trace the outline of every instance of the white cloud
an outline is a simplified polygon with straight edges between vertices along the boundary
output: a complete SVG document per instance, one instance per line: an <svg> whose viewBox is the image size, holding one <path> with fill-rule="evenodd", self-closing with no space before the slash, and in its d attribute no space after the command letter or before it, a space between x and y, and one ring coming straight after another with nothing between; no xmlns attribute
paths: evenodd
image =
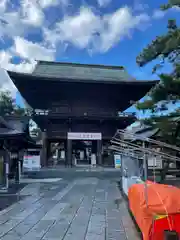
<svg viewBox="0 0 180 240"><path fill-rule="evenodd" d="M164 17L166 13L167 12L157 9L155 10L154 10L152 18L156 19L160 19Z"/></svg>
<svg viewBox="0 0 180 240"><path fill-rule="evenodd" d="M133 15L131 9L126 6L119 9L114 13L102 16L95 14L90 8L84 7L80 9L79 13L73 16L66 16L63 20L56 24L55 29L50 31L48 29L44 29L45 39L49 42L54 46L58 42L64 42L72 44L76 47L83 48L92 48L96 50L96 51L105 52L107 51L126 36L129 36L132 30L139 27L142 24L150 20L149 16L145 14Z"/></svg>
<svg viewBox="0 0 180 240"><path fill-rule="evenodd" d="M98 3L100 7L105 7L112 1L110 0L97 0Z"/></svg>
<svg viewBox="0 0 180 240"><path fill-rule="evenodd" d="M5 12L1 14L0 19L0 36L1 38L6 35L10 37L12 37L16 35L23 35L25 30L25 24L24 26L21 20L20 20L18 12Z"/></svg>
<svg viewBox="0 0 180 240"><path fill-rule="evenodd" d="M180 11L180 7L176 6L174 7L173 7L167 10L168 11L163 11L159 9L155 9L153 12L152 17L152 19L158 19L156 20L161 19L165 16L165 15L169 13L169 12L172 13L175 11L179 12Z"/></svg>
<svg viewBox="0 0 180 240"><path fill-rule="evenodd" d="M39 0L39 3L42 8L47 8L51 6L56 6L60 3L59 2L58 0Z"/></svg>
<svg viewBox="0 0 180 240"><path fill-rule="evenodd" d="M40 44L31 42L19 37L15 37L14 42L15 42L14 49L13 49L20 57L28 59L45 60L49 61L53 61L54 59L55 54L55 50L46 48Z"/></svg>
<svg viewBox="0 0 180 240"><path fill-rule="evenodd" d="M101 21L99 16L97 16L93 13L91 9L85 8L81 8L79 13L75 16L71 17L67 17L62 21L55 26L57 26L56 31L57 35L59 35L59 40L62 41L67 41L80 48L84 48L88 46L92 40L95 33L96 33L101 29L102 25Z"/></svg>
<svg viewBox="0 0 180 240"><path fill-rule="evenodd" d="M41 26L43 24L44 18L44 14L38 3L35 1L25 0L21 0L21 10L22 18L25 23L30 24L36 26Z"/></svg>
<svg viewBox="0 0 180 240"><path fill-rule="evenodd" d="M61 5L65 6L68 5L69 1L70 0L38 0L39 5L43 8L46 8L54 6Z"/></svg>
<svg viewBox="0 0 180 240"><path fill-rule="evenodd" d="M78 13L77 12L74 16L65 14L62 20L56 22L54 29L46 27L45 14L42 9L52 6L68 4L69 0L20 0L21 5L18 11L6 12L3 13L0 19L0 37L7 35L11 37L15 42L15 52L24 58L30 57L30 59L34 58L39 59L54 60L54 51L52 48L56 48L57 44L66 45L71 44L76 47L82 49L88 48L88 51L105 52L114 46L125 37L129 37L134 29L142 30L143 24L148 22L150 19L148 15L144 13L135 14L131 9L126 6L120 8L110 14L104 14L104 15L96 13L90 8L86 7L81 7ZM23 39L24 35L28 33L28 28L29 24L44 31L44 39L43 44L36 44ZM101 6L105 6L111 0L97 0ZM3 7L5 10L6 2L7 0L3 0ZM47 49L45 48L50 45L51 49Z"/></svg>
<svg viewBox="0 0 180 240"><path fill-rule="evenodd" d="M179 12L180 11L180 7L176 6L175 5L172 9Z"/></svg>
<svg viewBox="0 0 180 240"><path fill-rule="evenodd" d="M7 7L7 1L9 0L1 0L0 3L0 13L5 11Z"/></svg>
<svg viewBox="0 0 180 240"><path fill-rule="evenodd" d="M23 61L19 64L12 64L11 60L12 60L13 55L10 52L6 51L0 51L0 77L1 75L0 82L0 89L7 90L11 92L14 97L17 91L17 90L13 83L6 72L6 70L9 70L17 72L23 72L30 73L34 70L36 63L36 61L32 60L25 60Z"/></svg>
<svg viewBox="0 0 180 240"><path fill-rule="evenodd" d="M29 26L40 27L42 26L44 19L44 14L42 10L39 6L38 4L32 4L32 2L27 0L21 0L21 4L19 9L12 11L14 10L9 11L7 8L7 1L9 0L2 0L4 1L0 3L0 37L3 38L3 36L8 36L13 38L15 36L22 36L29 31Z"/></svg>
<svg viewBox="0 0 180 240"><path fill-rule="evenodd" d="M137 28L142 24L150 20L148 15L144 14L140 14L136 16L132 16L132 12L129 7L125 7L119 9L111 15L104 17L105 25L106 26L103 30L100 35L99 49L103 52L107 51L116 44L124 38L130 36L132 30Z"/></svg>
<svg viewBox="0 0 180 240"><path fill-rule="evenodd" d="M1 51L0 54L0 67L7 70L15 71L20 72L24 72L31 73L33 71L35 64L36 66L36 61L34 60L25 60L20 63L21 64L15 65L17 64L12 64L11 59L12 61L13 55L11 52L5 51Z"/></svg>
<svg viewBox="0 0 180 240"><path fill-rule="evenodd" d="M0 84L0 90L3 89L1 90L6 90L10 91L13 96L15 96L15 95L17 91L17 90L13 83L8 76L8 75L4 69L0 68L0 73L1 77Z"/></svg>
<svg viewBox="0 0 180 240"><path fill-rule="evenodd" d="M6 35L12 40L11 44L9 41L9 48L5 51L0 51L0 72L1 76L0 83L0 88L8 89L14 93L16 89L11 81L8 76L3 69L19 72L32 72L36 63L35 59L54 60L55 50L46 48L41 44L37 43L33 43L23 38L25 34L29 32L29 26L42 27L44 19L44 14L41 7L39 6L37 2L33 4L33 1L20 0L20 8L15 10L11 9L11 10L7 9L7 3L10 0L0 0L0 40L3 40ZM22 60L19 64L13 64L13 60L15 56L20 56ZM12 46L12 41L14 43Z"/></svg>

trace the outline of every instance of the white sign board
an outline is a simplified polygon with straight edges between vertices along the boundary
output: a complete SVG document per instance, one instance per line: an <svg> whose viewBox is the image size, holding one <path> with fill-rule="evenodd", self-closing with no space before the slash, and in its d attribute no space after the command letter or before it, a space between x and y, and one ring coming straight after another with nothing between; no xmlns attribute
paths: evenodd
<svg viewBox="0 0 180 240"><path fill-rule="evenodd" d="M96 166L96 156L97 155L93 154L91 156L91 164L92 166Z"/></svg>
<svg viewBox="0 0 180 240"><path fill-rule="evenodd" d="M80 151L80 160L84 160L84 151Z"/></svg>
<svg viewBox="0 0 180 240"><path fill-rule="evenodd" d="M39 170L41 168L40 161L40 156L36 156L26 155L24 156L23 165L23 170L31 171L34 170Z"/></svg>
<svg viewBox="0 0 180 240"><path fill-rule="evenodd" d="M72 132L68 132L68 139L73 140L101 140L102 138L102 134L100 133L84 133Z"/></svg>
<svg viewBox="0 0 180 240"><path fill-rule="evenodd" d="M65 151L63 149L61 152L61 159L65 159Z"/></svg>
<svg viewBox="0 0 180 240"><path fill-rule="evenodd" d="M148 166L150 169L153 168L158 169L162 169L162 161L161 157L157 157L159 156L155 157L149 157L148 160Z"/></svg>
<svg viewBox="0 0 180 240"><path fill-rule="evenodd" d="M121 166L121 156L116 154L115 156L114 154L114 162L115 168L120 168Z"/></svg>

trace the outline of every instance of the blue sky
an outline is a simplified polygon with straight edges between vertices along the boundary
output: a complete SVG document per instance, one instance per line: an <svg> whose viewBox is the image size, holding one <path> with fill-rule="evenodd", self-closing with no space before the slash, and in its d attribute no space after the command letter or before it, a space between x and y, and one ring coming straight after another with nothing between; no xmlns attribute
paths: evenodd
<svg viewBox="0 0 180 240"><path fill-rule="evenodd" d="M136 57L141 51L149 43L157 36L166 33L167 19L176 18L180 24L179 14L180 10L176 8L165 13L159 10L159 6L167 2L166 0L151 1L137 0L123 0L125 1L109 0L29 0L0 0L0 63L2 68L23 72L31 72L36 64L35 60L62 61L84 63L103 64L124 66L131 75L140 80L148 80L157 79L158 75L151 75L152 63L140 69L136 63ZM20 96L4 72L1 74L0 87L6 89L11 89L14 94L17 94L17 100L18 104L23 104ZM163 71L168 72L172 69L167 64Z"/></svg>

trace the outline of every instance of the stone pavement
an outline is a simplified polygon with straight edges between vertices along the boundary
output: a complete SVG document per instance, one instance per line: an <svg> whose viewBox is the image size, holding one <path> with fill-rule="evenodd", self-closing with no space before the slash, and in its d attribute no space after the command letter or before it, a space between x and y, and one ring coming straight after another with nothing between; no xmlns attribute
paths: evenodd
<svg viewBox="0 0 180 240"><path fill-rule="evenodd" d="M62 180L57 182L47 183L40 183L36 182L28 185L19 193L27 197L19 202L0 212L0 240L126 240L139 240L138 236L131 219L126 208L126 205L121 197L115 181L105 180L94 178L85 178L81 179L77 179L70 182Z"/></svg>
<svg viewBox="0 0 180 240"><path fill-rule="evenodd" d="M68 167L59 166L61 167L56 166L58 167L54 168L43 168L38 171L34 171L24 172L24 173L26 177L37 179L36 178L40 179L53 178L62 178L68 180L70 180L78 178L95 177L99 179L108 179L117 178L119 179L121 175L121 171L120 169L110 168L106 167L106 168L98 166L96 167L86 166Z"/></svg>

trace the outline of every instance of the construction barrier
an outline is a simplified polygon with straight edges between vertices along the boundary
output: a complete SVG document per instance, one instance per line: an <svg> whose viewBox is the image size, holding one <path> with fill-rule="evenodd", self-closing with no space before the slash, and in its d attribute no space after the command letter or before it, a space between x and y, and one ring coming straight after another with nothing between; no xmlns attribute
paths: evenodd
<svg viewBox="0 0 180 240"><path fill-rule="evenodd" d="M180 189L176 187L168 185L159 184L148 181L146 181L146 185L144 184L133 184L129 189L128 194L129 206L130 210L134 217L137 224L141 231L144 240L165 240L171 239L173 240L180 239Z"/></svg>

